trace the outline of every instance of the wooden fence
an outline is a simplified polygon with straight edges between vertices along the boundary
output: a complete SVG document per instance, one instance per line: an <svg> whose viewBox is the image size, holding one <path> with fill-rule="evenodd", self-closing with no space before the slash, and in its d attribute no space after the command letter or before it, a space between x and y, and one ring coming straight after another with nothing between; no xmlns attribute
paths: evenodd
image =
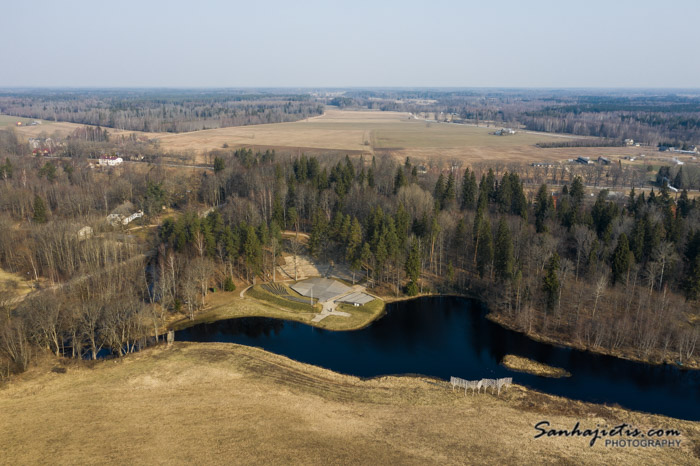
<svg viewBox="0 0 700 466"><path fill-rule="evenodd" d="M511 385L512 385L512 378L488 379L475 380L471 381L462 379L457 377L451 377L450 382L453 387L453 392L456 387L464 388L466 396L467 389L471 389L473 396L476 391L480 391L483 386L485 392L487 388L491 388L491 393L493 393L493 389L497 389L497 394L500 395L501 388L505 389Z"/></svg>

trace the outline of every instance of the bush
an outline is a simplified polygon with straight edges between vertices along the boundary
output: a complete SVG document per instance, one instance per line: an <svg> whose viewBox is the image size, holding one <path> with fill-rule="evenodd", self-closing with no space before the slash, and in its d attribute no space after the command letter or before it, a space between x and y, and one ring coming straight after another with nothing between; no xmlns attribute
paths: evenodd
<svg viewBox="0 0 700 466"><path fill-rule="evenodd" d="M236 287L231 277L227 277L224 283L223 287L224 291L229 292L235 291Z"/></svg>

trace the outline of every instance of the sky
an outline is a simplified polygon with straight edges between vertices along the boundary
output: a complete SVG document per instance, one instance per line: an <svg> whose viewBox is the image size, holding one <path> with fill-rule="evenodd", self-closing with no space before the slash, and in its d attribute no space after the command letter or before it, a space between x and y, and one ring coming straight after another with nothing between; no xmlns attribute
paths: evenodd
<svg viewBox="0 0 700 466"><path fill-rule="evenodd" d="M21 0L4 2L0 12L0 87L389 87L700 88L700 34L696 33L700 9L699 0L608 0L430 1L334 0L164 1L47 1Z"/></svg>

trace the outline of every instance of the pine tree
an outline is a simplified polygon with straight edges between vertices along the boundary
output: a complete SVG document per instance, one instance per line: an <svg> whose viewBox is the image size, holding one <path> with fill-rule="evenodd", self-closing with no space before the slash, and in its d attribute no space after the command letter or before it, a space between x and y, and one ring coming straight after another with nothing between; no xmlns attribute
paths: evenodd
<svg viewBox="0 0 700 466"><path fill-rule="evenodd" d="M455 178L452 171L448 175L447 181L445 187L444 194L442 199L441 206L443 208L447 207L451 202L455 200L456 196Z"/></svg>
<svg viewBox="0 0 700 466"><path fill-rule="evenodd" d="M494 262L495 274L498 279L502 281L506 281L512 279L514 261L513 248L514 250L510 229L504 219L501 219L498 225L495 246L495 253Z"/></svg>
<svg viewBox="0 0 700 466"><path fill-rule="evenodd" d="M327 230L327 221L324 213L319 206L317 207L312 216L312 227L308 243L310 253L314 257L319 257L319 255L322 251L326 238Z"/></svg>
<svg viewBox="0 0 700 466"><path fill-rule="evenodd" d="M545 295L546 308L550 311L553 310L558 298L559 290L561 285L559 280L558 273L560 265L560 260L559 255L555 252L551 257L548 262L545 275L543 281L543 291Z"/></svg>
<svg viewBox="0 0 700 466"><path fill-rule="evenodd" d="M393 189L394 194L398 193L399 189L404 186L408 185L404 171L402 167L398 167L397 172L395 178L394 187L394 191Z"/></svg>
<svg viewBox="0 0 700 466"><path fill-rule="evenodd" d="M215 157L214 162L214 173L218 173L224 170L225 168L225 162L223 158Z"/></svg>
<svg viewBox="0 0 700 466"><path fill-rule="evenodd" d="M688 234L688 241L684 251L685 273L685 279L683 285L686 296L689 300L696 300L700 299L700 230Z"/></svg>
<svg viewBox="0 0 700 466"><path fill-rule="evenodd" d="M683 181L683 167L680 167L674 179L674 181L673 186L678 189L682 189L685 187Z"/></svg>
<svg viewBox="0 0 700 466"><path fill-rule="evenodd" d="M483 277L494 258L493 243L493 238L490 223L488 217L484 217L479 226L477 242L476 260L477 270L480 276Z"/></svg>
<svg viewBox="0 0 700 466"><path fill-rule="evenodd" d="M362 229L360 224L357 218L353 217L347 238L346 255L346 260L351 263L355 258L359 257L361 251L360 248L362 244Z"/></svg>
<svg viewBox="0 0 700 466"><path fill-rule="evenodd" d="M436 203L440 208L442 207L445 195L445 181L444 176L441 172L435 184L434 191L434 198Z"/></svg>
<svg viewBox="0 0 700 466"><path fill-rule="evenodd" d="M644 246L646 226L647 219L645 215L645 217L638 219L633 228L631 233L630 242L630 247L635 257L636 262L640 263L644 262L644 252L645 248Z"/></svg>
<svg viewBox="0 0 700 466"><path fill-rule="evenodd" d="M414 241L409 252L405 265L405 271L410 281L416 283L420 275L421 263L420 253L418 241Z"/></svg>
<svg viewBox="0 0 700 466"><path fill-rule="evenodd" d="M33 207L34 213L33 218L34 222L39 223L47 223L47 211L46 206L43 199L36 193L34 200Z"/></svg>
<svg viewBox="0 0 700 466"><path fill-rule="evenodd" d="M369 243L365 242L363 245L360 257L361 262L363 267L365 267L368 277L369 275L369 271L371 267L372 256L373 257Z"/></svg>
<svg viewBox="0 0 700 466"><path fill-rule="evenodd" d="M503 177L497 191L496 196L496 201L498 205L499 211L503 213L507 213L511 212L512 205L513 199L513 193L511 179L510 175L506 172Z"/></svg>
<svg viewBox="0 0 700 466"><path fill-rule="evenodd" d="M246 230L244 246L243 246L246 263L249 273L256 275L260 270L262 255L262 250L258 236L252 226L248 226Z"/></svg>
<svg viewBox="0 0 700 466"><path fill-rule="evenodd" d="M628 198L627 206L627 210L631 215L636 216L636 206L635 191L634 187L632 187Z"/></svg>
<svg viewBox="0 0 700 466"><path fill-rule="evenodd" d="M524 193L523 186L517 174L513 173L510 175L512 195L511 214L520 216L523 220L527 220L528 216L528 205L526 197Z"/></svg>
<svg viewBox="0 0 700 466"><path fill-rule="evenodd" d="M460 206L462 210L473 209L474 207L477 190L477 187L475 175L473 171L472 172L467 168L463 177L460 200Z"/></svg>
<svg viewBox="0 0 700 466"><path fill-rule="evenodd" d="M491 202L495 201L496 189L496 183L495 176L492 169L490 167L486 176L480 187L480 190L483 190L486 196L487 201Z"/></svg>
<svg viewBox="0 0 700 466"><path fill-rule="evenodd" d="M552 200L548 192L547 184L542 184L537 193L535 203L535 221L536 231L540 233L548 231L545 223L548 218L552 208Z"/></svg>
<svg viewBox="0 0 700 466"><path fill-rule="evenodd" d="M619 238L611 259L612 277L612 281L613 285L618 282L622 282L626 283L627 274L631 265L630 250L627 236L623 233L622 233Z"/></svg>
<svg viewBox="0 0 700 466"><path fill-rule="evenodd" d="M404 248L406 244L407 239L410 225L410 216L403 206L403 204L399 204L397 211L395 215L395 221L396 233L399 243L399 248Z"/></svg>

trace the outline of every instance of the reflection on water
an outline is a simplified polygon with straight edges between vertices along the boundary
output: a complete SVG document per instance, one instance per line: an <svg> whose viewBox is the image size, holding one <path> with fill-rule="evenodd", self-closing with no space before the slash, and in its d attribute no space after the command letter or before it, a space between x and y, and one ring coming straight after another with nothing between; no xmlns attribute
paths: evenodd
<svg viewBox="0 0 700 466"><path fill-rule="evenodd" d="M684 371L672 366L652 366L536 342L519 333L508 330L486 319L478 301L452 297L432 297L394 303L387 306L387 314L365 329L348 332L327 331L299 323L267 318L240 318L199 325L177 332L176 341L231 342L254 346L303 362L362 377L396 374L422 374L447 379L451 376L469 379L513 377L514 382L548 393L586 401L621 405L628 408L693 420L700 420L700 371ZM509 352L570 371L572 378L550 379L512 371L500 365L502 358Z"/></svg>

